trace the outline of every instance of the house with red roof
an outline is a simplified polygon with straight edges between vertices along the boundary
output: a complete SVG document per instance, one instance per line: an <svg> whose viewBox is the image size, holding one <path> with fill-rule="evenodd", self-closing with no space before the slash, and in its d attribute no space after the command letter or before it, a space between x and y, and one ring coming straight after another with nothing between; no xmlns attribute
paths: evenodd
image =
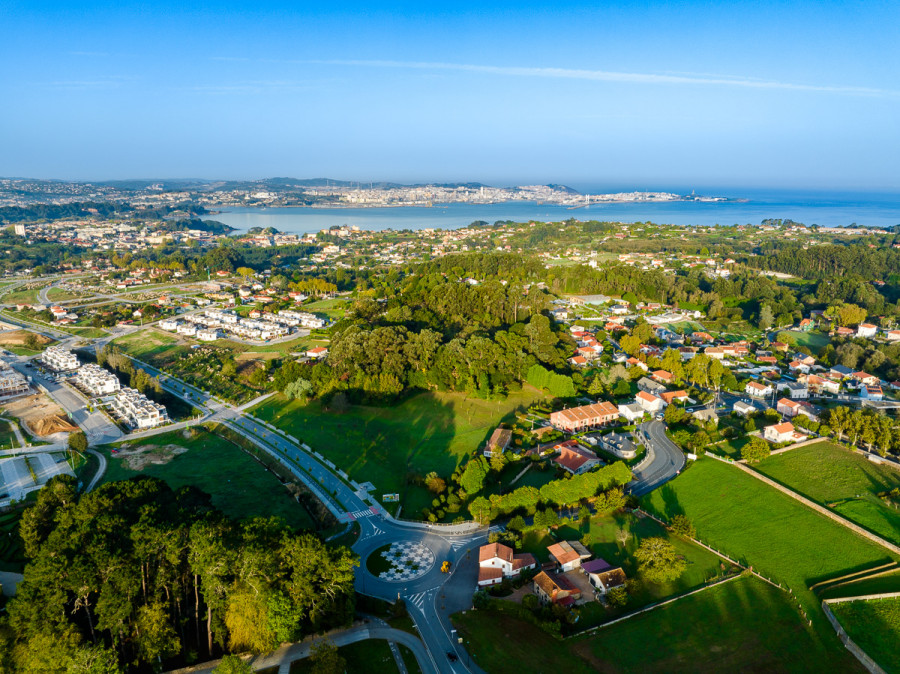
<svg viewBox="0 0 900 674"><path fill-rule="evenodd" d="M560 430L568 432L574 432L604 426L614 422L618 419L618 408L613 403L605 401L592 404L570 408L551 413L550 418L551 425Z"/></svg>
<svg viewBox="0 0 900 674"><path fill-rule="evenodd" d="M583 561L590 559L592 553L583 545L578 541L561 541L547 547L550 558L556 563L559 570L563 572L568 572L580 567Z"/></svg>
<svg viewBox="0 0 900 674"><path fill-rule="evenodd" d="M791 418L796 416L800 413L801 405L797 402L786 398L782 398L777 401L776 410L781 414Z"/></svg>
<svg viewBox="0 0 900 674"><path fill-rule="evenodd" d="M537 559L531 553L514 554L512 548L499 543L492 543L479 548L479 573L478 586L487 586L500 583L504 578L517 576L526 570L537 568Z"/></svg>
<svg viewBox="0 0 900 674"><path fill-rule="evenodd" d="M568 472L574 475L579 475L587 472L596 466L600 464L600 460L595 453L583 447L573 440L570 440L556 445L553 449L559 451L559 454L553 458L553 462Z"/></svg>
<svg viewBox="0 0 900 674"><path fill-rule="evenodd" d="M548 574L542 571L533 579L533 591L543 605L549 603L565 606L574 605L581 597L581 591L563 574Z"/></svg>
<svg viewBox="0 0 900 674"><path fill-rule="evenodd" d="M775 443L804 440L807 437L797 432L792 424L788 422L777 424L765 427L763 435L766 440Z"/></svg>
<svg viewBox="0 0 900 674"><path fill-rule="evenodd" d="M663 399L646 392L647 391L639 391L636 397L636 402L641 408L650 413L653 414L660 412L667 404Z"/></svg>

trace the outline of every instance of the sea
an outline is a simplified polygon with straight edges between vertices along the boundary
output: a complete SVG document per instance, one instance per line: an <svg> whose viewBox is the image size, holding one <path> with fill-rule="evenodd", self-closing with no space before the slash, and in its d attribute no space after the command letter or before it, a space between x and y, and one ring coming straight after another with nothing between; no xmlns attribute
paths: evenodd
<svg viewBox="0 0 900 674"><path fill-rule="evenodd" d="M612 203L576 208L531 202L513 202L478 205L460 203L440 204L428 207L322 208L296 207L272 208L228 208L207 217L224 223L242 232L254 227L272 227L281 232L300 234L345 225L373 231L386 230L456 229L481 221L492 223L505 220L518 222L576 220L584 221L647 222L688 226L757 225L766 219L789 219L799 223L824 227L860 226L865 227L889 227L900 225L900 193L754 191L708 192L702 193L710 196L727 197L728 201L709 202L689 201L626 203Z"/></svg>

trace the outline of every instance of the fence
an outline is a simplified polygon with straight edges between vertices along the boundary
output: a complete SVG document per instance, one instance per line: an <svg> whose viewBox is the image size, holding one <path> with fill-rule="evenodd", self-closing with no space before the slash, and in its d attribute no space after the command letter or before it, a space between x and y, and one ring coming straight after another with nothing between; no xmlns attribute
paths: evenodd
<svg viewBox="0 0 900 674"><path fill-rule="evenodd" d="M832 612L829 604L861 600L882 599L900 597L900 593L887 593L879 595L867 595L837 599L827 599L822 602L823 612L844 645L865 668L872 674L886 674L885 670L878 665L874 660L851 639Z"/></svg>

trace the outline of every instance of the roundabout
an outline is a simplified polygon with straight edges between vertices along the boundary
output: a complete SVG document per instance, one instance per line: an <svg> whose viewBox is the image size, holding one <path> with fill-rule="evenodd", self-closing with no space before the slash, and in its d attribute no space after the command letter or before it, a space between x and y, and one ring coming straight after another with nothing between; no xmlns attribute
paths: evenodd
<svg viewBox="0 0 900 674"><path fill-rule="evenodd" d="M369 573L381 580L389 582L406 582L417 579L426 574L432 569L435 563L435 554L428 546L421 542L403 541L397 541L381 547L373 551L366 560L366 568Z"/></svg>

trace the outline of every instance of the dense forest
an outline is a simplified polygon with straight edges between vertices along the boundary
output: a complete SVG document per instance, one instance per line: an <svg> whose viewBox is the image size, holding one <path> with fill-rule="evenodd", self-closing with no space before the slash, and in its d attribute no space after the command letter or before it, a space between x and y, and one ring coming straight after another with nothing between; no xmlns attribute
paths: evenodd
<svg viewBox="0 0 900 674"><path fill-rule="evenodd" d="M161 219L176 211L185 211L193 215L201 215L209 212L202 206L188 203L154 208L137 208L125 203L101 202L73 202L65 204L37 204L26 206L14 206L0 207L0 223L14 223L47 221L94 216L103 218L122 217Z"/></svg>
<svg viewBox="0 0 900 674"><path fill-rule="evenodd" d="M105 484L89 494L78 494L74 479L65 476L52 479L39 493L35 505L24 512L20 529L28 562L16 596L8 602L8 617L0 623L0 672L85 672L152 671L216 657L225 652L265 652L284 642L350 622L354 612L353 570L358 560L345 548L327 546L311 533L289 531L279 519L255 518L234 522L212 507L208 495L190 486L174 491L161 480L145 477Z"/></svg>

